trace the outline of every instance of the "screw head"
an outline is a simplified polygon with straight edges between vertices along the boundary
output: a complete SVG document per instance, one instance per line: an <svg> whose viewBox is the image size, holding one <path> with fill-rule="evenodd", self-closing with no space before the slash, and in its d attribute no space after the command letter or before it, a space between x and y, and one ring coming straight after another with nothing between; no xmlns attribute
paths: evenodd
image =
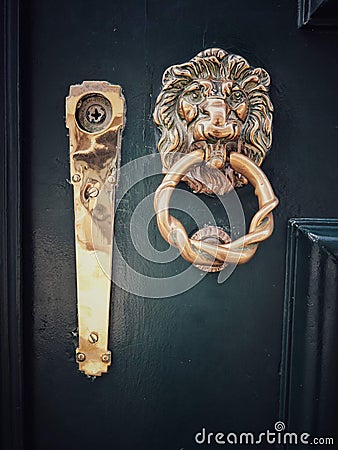
<svg viewBox="0 0 338 450"><path fill-rule="evenodd" d="M72 177L72 181L76 183L80 181L81 180L81 176L78 174L74 174Z"/></svg>
<svg viewBox="0 0 338 450"><path fill-rule="evenodd" d="M106 112L105 108L101 105L97 104L93 104L87 109L86 113L86 117L88 121L92 124L99 124L103 122L105 120L106 116Z"/></svg>
<svg viewBox="0 0 338 450"><path fill-rule="evenodd" d="M80 352L78 353L77 353L76 357L78 362L82 362L85 361L86 357L86 355L84 353Z"/></svg>
<svg viewBox="0 0 338 450"><path fill-rule="evenodd" d="M93 344L97 343L99 339L99 336L97 332L91 332L88 338L89 342Z"/></svg>
<svg viewBox="0 0 338 450"><path fill-rule="evenodd" d="M113 167L111 171L111 174L108 176L107 181L112 184L116 182L116 167Z"/></svg>
<svg viewBox="0 0 338 450"><path fill-rule="evenodd" d="M111 360L111 355L110 353L107 353L103 354L101 358L104 363L109 363Z"/></svg>
<svg viewBox="0 0 338 450"><path fill-rule="evenodd" d="M97 197L99 193L99 189L98 188L94 186L89 186L85 192L85 196L88 200L88 198L93 198Z"/></svg>

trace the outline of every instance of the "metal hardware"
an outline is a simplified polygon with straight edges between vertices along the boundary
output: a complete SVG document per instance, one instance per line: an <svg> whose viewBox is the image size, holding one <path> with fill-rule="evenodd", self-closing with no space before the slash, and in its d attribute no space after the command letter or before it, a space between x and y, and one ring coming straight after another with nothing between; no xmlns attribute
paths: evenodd
<svg viewBox="0 0 338 450"><path fill-rule="evenodd" d="M85 361L86 357L87 356L83 353L82 352L78 352L76 355L78 363L79 362L81 362Z"/></svg>
<svg viewBox="0 0 338 450"><path fill-rule="evenodd" d="M103 354L101 358L102 359L102 363L103 362L106 364L110 364L111 362L111 352L106 352L108 353Z"/></svg>
<svg viewBox="0 0 338 450"><path fill-rule="evenodd" d="M98 333L94 332L91 332L88 339L90 343L94 344L98 342L99 338Z"/></svg>
<svg viewBox="0 0 338 450"><path fill-rule="evenodd" d="M77 183L77 182L81 181L81 176L78 174L74 174L72 177L72 181Z"/></svg>
<svg viewBox="0 0 338 450"><path fill-rule="evenodd" d="M90 186L86 189L85 193L85 197L86 199L90 198L94 198L98 196L99 194L99 190L97 187L93 186Z"/></svg>
<svg viewBox="0 0 338 450"><path fill-rule="evenodd" d="M155 200L154 205L159 229L166 242L178 248L183 258L198 266L203 265L208 271L213 271L225 263L244 263L250 260L257 250L258 243L268 238L273 233L273 217L271 211L278 205L278 200L275 196L267 178L260 168L251 160L247 156L234 152L230 154L230 164L233 169L245 176L254 187L258 199L259 209L251 221L248 234L232 242L223 244L216 243L212 244L204 240L189 238L181 222L169 214L169 203L173 190L186 174L190 170L203 162L205 156L203 150L195 150L182 158L172 167L155 193Z"/></svg>
<svg viewBox="0 0 338 450"><path fill-rule="evenodd" d="M114 221L114 197L117 180L116 174L120 161L121 135L125 120L125 104L120 86L98 81L86 81L79 85L71 86L66 102L66 125L69 129L70 145L70 169L74 192L74 209L76 253L77 293L79 336L79 346L76 352L76 359L79 364L79 369L89 375L98 376L107 371L111 359L104 361L101 355L109 355L108 344L108 337L112 260L112 245Z"/></svg>
<svg viewBox="0 0 338 450"><path fill-rule="evenodd" d="M264 69L251 67L245 59L237 55L229 54L223 50L214 48L203 51L187 63L170 67L164 73L162 90L157 99L153 120L163 134L157 147L162 157L163 171L167 174L155 194L155 208L159 230L166 241L179 249L182 256L202 270L213 271L222 270L228 262L246 263L255 253L259 242L268 238L273 233L273 221L272 210L279 204L267 178L259 167L262 163L272 143L272 115L273 107L269 97L270 77ZM186 181L195 192L222 195L249 182L254 186L260 208L253 218L247 235L232 242L225 236L221 237L218 226L211 230L207 227L199 231L189 239L183 225L168 212L170 198L174 188L180 180Z"/></svg>
<svg viewBox="0 0 338 450"><path fill-rule="evenodd" d="M92 93L80 98L76 106L76 119L79 126L81 128L85 131L92 133L104 130L109 124L112 118L112 106L108 99L105 96L98 93Z"/></svg>
<svg viewBox="0 0 338 450"><path fill-rule="evenodd" d="M230 236L221 228L216 226L207 226L194 233L191 237L192 240L203 241L211 244L218 245L222 245L227 244L231 242ZM222 270L226 267L227 263L225 262L218 266L211 266L200 265L196 264L196 267L203 271L214 272L218 272Z"/></svg>

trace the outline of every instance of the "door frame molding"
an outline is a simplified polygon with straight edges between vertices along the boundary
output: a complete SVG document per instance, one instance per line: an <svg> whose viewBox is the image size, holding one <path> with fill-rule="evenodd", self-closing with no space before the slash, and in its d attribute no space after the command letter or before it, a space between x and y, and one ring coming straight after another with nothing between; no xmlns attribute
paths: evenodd
<svg viewBox="0 0 338 450"><path fill-rule="evenodd" d="M335 9L334 0L298 0L298 28L311 29L314 27L316 27L328 29L332 28L336 29L338 25L337 6Z"/></svg>
<svg viewBox="0 0 338 450"><path fill-rule="evenodd" d="M3 127L1 127L0 166L1 193L0 198L0 234L1 238L0 253L1 276L0 281L0 368L1 404L0 445L3 450L22 450L24 445L23 436L23 326L22 303L21 234L22 225L21 214L21 167L20 112L20 38L19 30L20 6L20 0L5 0L1 13L1 20L3 25L1 53L1 72L3 79L0 102L0 116Z"/></svg>
<svg viewBox="0 0 338 450"><path fill-rule="evenodd" d="M336 326L334 311L338 289L333 280L338 277L338 259L337 255L338 241L338 219L312 218L289 219L288 229L286 263L285 294L283 329L283 342L281 368L280 407L280 419L285 423L287 431L322 432L324 413L328 409L329 394L322 390L320 396L318 390L332 374L330 368L335 348L327 344L332 336Z"/></svg>

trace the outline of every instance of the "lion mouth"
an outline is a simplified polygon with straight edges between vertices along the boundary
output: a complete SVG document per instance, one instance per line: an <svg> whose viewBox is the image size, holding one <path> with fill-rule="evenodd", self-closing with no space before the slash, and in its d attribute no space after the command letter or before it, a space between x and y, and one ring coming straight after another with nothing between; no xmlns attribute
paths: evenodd
<svg viewBox="0 0 338 450"><path fill-rule="evenodd" d="M231 152L239 152L241 145L239 141L231 141L219 140L215 142L209 142L210 141L195 141L190 145L189 152L199 149L203 150L205 154L205 163L199 166L194 167L186 176L186 180L196 193L203 191L204 192L210 194L223 195L231 191L238 183L238 174L230 167L229 156Z"/></svg>
<svg viewBox="0 0 338 450"><path fill-rule="evenodd" d="M230 152L240 152L240 140L235 141L217 140L216 142L212 142L204 140L202 141L195 141L190 145L189 152L199 149L203 150L205 154L205 161L208 162L215 158L219 158L223 160L225 166L227 164L229 157Z"/></svg>

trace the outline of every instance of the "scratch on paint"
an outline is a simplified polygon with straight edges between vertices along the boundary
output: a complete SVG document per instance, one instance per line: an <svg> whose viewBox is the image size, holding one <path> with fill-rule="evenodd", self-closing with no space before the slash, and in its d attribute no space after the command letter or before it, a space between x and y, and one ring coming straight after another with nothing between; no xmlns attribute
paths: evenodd
<svg viewBox="0 0 338 450"><path fill-rule="evenodd" d="M206 40L208 28L208 22L206 22L205 27L203 32L202 47L204 50L206 47Z"/></svg>

